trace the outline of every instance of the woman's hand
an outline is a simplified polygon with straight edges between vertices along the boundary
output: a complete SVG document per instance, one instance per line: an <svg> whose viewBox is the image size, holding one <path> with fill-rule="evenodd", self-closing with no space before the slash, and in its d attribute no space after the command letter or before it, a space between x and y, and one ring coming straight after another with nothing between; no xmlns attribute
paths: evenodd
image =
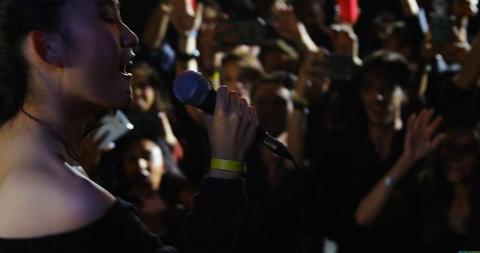
<svg viewBox="0 0 480 253"><path fill-rule="evenodd" d="M300 23L294 11L293 7L286 4L282 2L278 2L272 7L273 19L272 24L278 34L284 38L289 39L293 41L297 41L301 40L301 32L299 26L304 25Z"/></svg>
<svg viewBox="0 0 480 253"><path fill-rule="evenodd" d="M201 22L201 15L202 10L195 10L194 5L193 7L192 1L188 0L167 0L167 6L166 10L170 13L171 22L176 31L182 34L189 32L198 30L199 26ZM170 7L170 9L167 8Z"/></svg>
<svg viewBox="0 0 480 253"><path fill-rule="evenodd" d="M314 52L318 51L318 46L314 42L310 36L304 24L298 20L293 7L282 2L278 2L272 6L272 13L273 17L271 23L277 33L282 37L295 43L300 46L303 51L310 52Z"/></svg>
<svg viewBox="0 0 480 253"><path fill-rule="evenodd" d="M258 121L256 111L254 107L248 105L247 101L236 92L229 92L225 85L218 89L217 94L215 111L214 115L208 117L207 130L208 131L212 158L243 162L246 153L254 140L258 126Z"/></svg>
<svg viewBox="0 0 480 253"><path fill-rule="evenodd" d="M94 138L96 132L94 131L83 139L80 146L80 153L79 153L81 161L79 161L84 169L88 175L92 174L95 167L100 159L102 154L111 151L116 147L114 142L109 143L106 147L101 147L101 143L106 139L110 132L106 132L98 138Z"/></svg>
<svg viewBox="0 0 480 253"><path fill-rule="evenodd" d="M359 43L358 38L353 29L352 26L345 24L335 24L331 26L332 43L334 46L335 53L341 55L348 55L354 57L352 58L358 57L358 53Z"/></svg>
<svg viewBox="0 0 480 253"><path fill-rule="evenodd" d="M414 114L409 118L408 123L407 132L405 137L404 150L402 157L405 161L409 161L412 165L417 162L439 146L446 136L443 134L435 134L436 131L442 120L440 116L432 120L433 110L422 110L418 116Z"/></svg>

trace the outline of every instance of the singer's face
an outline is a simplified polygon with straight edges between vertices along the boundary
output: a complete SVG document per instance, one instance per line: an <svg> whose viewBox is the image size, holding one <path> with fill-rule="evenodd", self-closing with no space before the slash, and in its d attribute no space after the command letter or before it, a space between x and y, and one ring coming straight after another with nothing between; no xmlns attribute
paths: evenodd
<svg viewBox="0 0 480 253"><path fill-rule="evenodd" d="M364 75L360 90L360 97L369 122L374 125L379 125L390 124L393 119L394 107L392 103L392 94L394 90L394 86L391 80L379 70L371 70Z"/></svg>
<svg viewBox="0 0 480 253"><path fill-rule="evenodd" d="M132 47L138 43L138 37L122 22L119 11L119 4L117 0L69 0L65 6L62 32L65 38L65 62L63 72L63 81L66 85L65 92L68 92L72 99L104 109L111 109L125 106L129 104L131 100L130 74L126 73L125 69L133 55Z"/></svg>

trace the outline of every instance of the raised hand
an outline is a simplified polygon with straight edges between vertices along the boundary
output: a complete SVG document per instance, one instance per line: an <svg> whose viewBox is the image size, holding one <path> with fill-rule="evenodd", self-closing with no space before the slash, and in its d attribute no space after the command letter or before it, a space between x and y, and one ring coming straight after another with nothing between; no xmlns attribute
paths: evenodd
<svg viewBox="0 0 480 253"><path fill-rule="evenodd" d="M345 24L336 24L331 26L332 36L332 43L334 46L335 53L343 55L349 55L353 57L358 57L358 38L354 32L352 26Z"/></svg>
<svg viewBox="0 0 480 253"><path fill-rule="evenodd" d="M467 55L471 49L471 47L466 37L466 32L463 28L453 27L452 30L453 41L450 43L440 48L440 54L447 60L458 62L462 62Z"/></svg>
<svg viewBox="0 0 480 253"><path fill-rule="evenodd" d="M279 2L274 4L272 11L273 13L273 20L272 24L278 34L284 38L296 41L301 39L301 33L299 27L301 24L298 19L294 11L293 7L286 4L282 2Z"/></svg>
<svg viewBox="0 0 480 253"><path fill-rule="evenodd" d="M169 15L173 26L178 33L184 34L198 29L201 22L201 10L195 10L193 4L192 0L169 0L162 4L162 9L165 13Z"/></svg>
<svg viewBox="0 0 480 253"><path fill-rule="evenodd" d="M404 147L404 151L402 156L412 164L418 161L437 148L445 138L445 134L437 134L435 133L443 118L439 117L433 118L433 110L422 110L418 116L415 114L411 116L408 121L407 134L406 132Z"/></svg>
<svg viewBox="0 0 480 253"><path fill-rule="evenodd" d="M280 36L284 38L292 41L298 44L302 49L308 52L315 52L319 50L317 45L314 42L310 36L304 24L298 20L293 7L282 2L278 2L273 5L272 10L272 15L273 17L271 22L276 31Z"/></svg>

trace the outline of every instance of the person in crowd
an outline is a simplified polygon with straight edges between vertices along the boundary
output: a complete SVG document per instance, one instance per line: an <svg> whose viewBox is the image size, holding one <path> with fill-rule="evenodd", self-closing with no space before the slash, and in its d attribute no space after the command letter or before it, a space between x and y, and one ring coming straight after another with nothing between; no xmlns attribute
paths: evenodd
<svg viewBox="0 0 480 253"><path fill-rule="evenodd" d="M265 147L257 145L250 153L246 163L256 170L247 170L246 174L247 182L247 193L249 200L248 208L244 211L236 252L295 252L299 247L301 203L300 190L300 168L296 168L291 162L273 154ZM301 145L302 140L303 136L292 136L295 132L289 125L302 124L302 122L292 122L292 116L301 119L303 115L291 115L295 114L301 114L305 112L294 112L293 103L290 92L284 85L281 73L275 73L271 75L264 75L254 86L252 92L252 102L257 108L260 126L278 139L287 144L290 148ZM302 134L299 130L296 134Z"/></svg>
<svg viewBox="0 0 480 253"><path fill-rule="evenodd" d="M171 115L173 107L169 94L171 93L162 82L158 73L146 63L142 62L134 64L131 69L132 73L132 87L133 95L132 106L134 110L127 114L130 118L143 118L151 120L139 120L138 122L154 125L158 127L162 136L162 137L171 148L176 161L183 159L183 148L174 133L168 115ZM173 119L173 115L169 117Z"/></svg>
<svg viewBox="0 0 480 253"><path fill-rule="evenodd" d="M478 247L479 243L478 237L479 229L477 220L479 216L477 204L474 200L479 193L478 160L478 150L477 123L471 116L467 109L457 109L455 114L449 115L443 125L441 134L434 134L436 129L440 126L440 118L429 124L432 117L432 111L424 111L419 115L411 116L405 140L405 147L401 157L394 166L375 186L361 202L356 212L356 221L363 226L374 226L383 219L390 208L400 206L393 204L403 198L403 208L409 205L415 205L416 213L412 214L413 219L417 222L416 227L412 227L411 232L416 234L420 248L426 251L454 251L460 249L472 249ZM432 151L435 151L435 158L430 169L414 170L416 164ZM399 193L401 186L408 177L413 178L414 183L408 192Z"/></svg>
<svg viewBox="0 0 480 253"><path fill-rule="evenodd" d="M422 222L420 241L423 249L430 251L454 251L460 249L468 249L472 250L480 247L480 232L479 221L480 213L477 199L480 193L479 160L479 154L478 121L472 115L472 109L455 109L451 114L446 116L445 122L441 128L444 135L444 142L435 150L434 162L433 166L424 172L419 179L420 184L417 192L421 194L423 207L421 214Z"/></svg>
<svg viewBox="0 0 480 253"><path fill-rule="evenodd" d="M0 2L0 49L2 56L0 67L1 85L0 139L1 145L0 154L3 164L0 173L0 250L4 252L176 252L173 248L166 246L156 237L149 233L133 211L129 204L115 197L89 179L79 163L78 145L86 130L84 125L100 112L127 106L131 100L131 75L124 70L133 57L132 48L138 43L138 39L121 20L118 1L82 0L59 0L55 1L37 0L8 0ZM215 113L211 119L208 130L213 160L209 174L197 198L197 204L186 222L180 247L183 252L226 252L231 248L237 211L245 202L240 170L245 154L255 135L257 123L255 108L248 106L244 99L222 87L218 93Z"/></svg>
<svg viewBox="0 0 480 253"><path fill-rule="evenodd" d="M271 73L275 71L284 71L292 73L298 73L300 65L300 56L295 47L290 46L286 41L282 40L275 40L268 43L264 43L261 47L260 53L258 57L262 64L266 73Z"/></svg>
<svg viewBox="0 0 480 253"><path fill-rule="evenodd" d="M186 178L176 164L168 146L154 127L140 127L134 122L136 128L120 139L116 148L118 164L110 178L117 181L111 184L110 191L136 205L140 219L146 224L150 231L158 236L166 243L170 245L178 245L181 227L189 210L193 208L193 194Z"/></svg>
<svg viewBox="0 0 480 253"><path fill-rule="evenodd" d="M354 249L375 250L386 249L390 243L389 238L394 238L396 233L401 233L401 227L392 226L392 231L378 229L364 230L355 223L354 214L359 202L392 165L397 159L402 149L403 130L404 126L402 112L405 108L406 97L406 88L409 84L409 78L410 72L405 58L399 54L389 51L379 51L366 58L357 75L357 106L350 108L357 115L357 119L344 128L334 129L322 142L317 144L318 150L312 162L313 175L315 183L314 187L317 194L313 207L318 219L316 223L325 230L325 235L338 243L339 252L348 252Z"/></svg>
<svg viewBox="0 0 480 253"><path fill-rule="evenodd" d="M250 101L250 94L252 85L258 80L263 72L262 65L255 56L246 55L246 53L239 53L233 52L225 55L222 61L220 73L222 82L226 85L231 89L239 92Z"/></svg>

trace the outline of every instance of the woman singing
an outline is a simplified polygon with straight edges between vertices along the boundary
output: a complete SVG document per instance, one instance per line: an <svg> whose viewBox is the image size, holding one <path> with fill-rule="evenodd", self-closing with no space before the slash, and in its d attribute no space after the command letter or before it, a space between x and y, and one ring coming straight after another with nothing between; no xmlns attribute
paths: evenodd
<svg viewBox="0 0 480 253"><path fill-rule="evenodd" d="M0 252L177 252L173 248L165 246L147 231L132 210L129 204L113 196L90 180L81 167L77 150L86 130L86 124L99 113L128 105L131 99L130 74L125 71L134 56L132 49L138 42L137 36L121 21L118 0L0 0L0 123L0 227ZM234 216L245 201L242 181L240 177L245 152L251 143L258 125L255 110L235 93L230 93L223 87L218 92L215 114L210 120L208 131L212 155L212 168L197 197L195 210L191 214L184 227L181 252L228 252L234 233Z"/></svg>

